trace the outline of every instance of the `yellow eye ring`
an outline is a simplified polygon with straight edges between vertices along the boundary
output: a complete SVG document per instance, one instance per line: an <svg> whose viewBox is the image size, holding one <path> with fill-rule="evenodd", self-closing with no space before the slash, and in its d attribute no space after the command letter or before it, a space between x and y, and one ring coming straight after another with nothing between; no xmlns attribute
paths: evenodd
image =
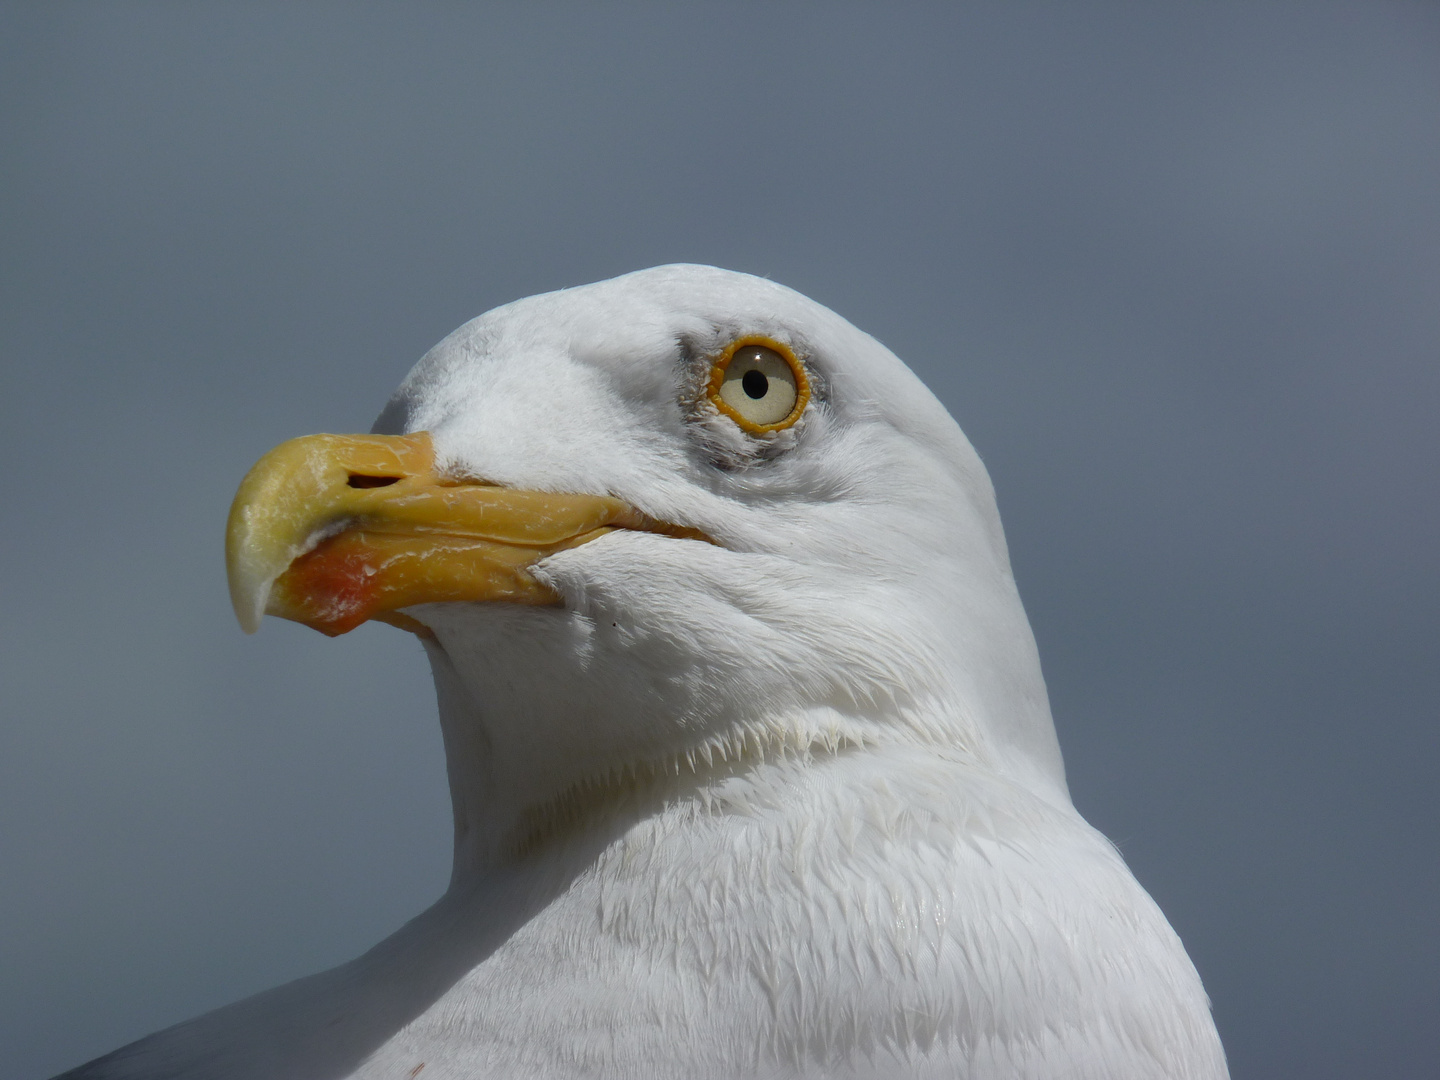
<svg viewBox="0 0 1440 1080"><path fill-rule="evenodd" d="M789 346L765 336L749 335L734 340L715 360L708 383L707 395L716 408L747 432L761 434L790 428L799 418L809 402L810 390L804 369Z"/></svg>

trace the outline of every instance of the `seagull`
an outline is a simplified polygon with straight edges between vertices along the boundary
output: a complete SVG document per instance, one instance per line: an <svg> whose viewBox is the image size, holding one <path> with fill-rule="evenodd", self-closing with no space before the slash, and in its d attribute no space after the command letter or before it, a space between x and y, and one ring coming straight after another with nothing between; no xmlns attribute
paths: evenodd
<svg viewBox="0 0 1440 1080"><path fill-rule="evenodd" d="M390 399L369 435L300 437L269 452L242 482L228 522L227 553L232 602L246 632L271 613L336 636L374 619L416 635L432 667L454 813L454 873L439 902L359 958L154 1034L64 1075L70 1080L471 1080L479 1078L963 1078L967 1080L1212 1080L1228 1074L1204 988L1178 937L1111 844L1072 807L1035 643L1014 582L991 483L980 459L945 408L889 349L823 306L770 280L703 266L674 264L521 300L469 321L426 354Z"/></svg>

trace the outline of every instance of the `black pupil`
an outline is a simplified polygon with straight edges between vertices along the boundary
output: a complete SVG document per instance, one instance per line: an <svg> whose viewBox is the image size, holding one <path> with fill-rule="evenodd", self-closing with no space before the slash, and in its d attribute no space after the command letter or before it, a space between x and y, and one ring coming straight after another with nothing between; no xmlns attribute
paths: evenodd
<svg viewBox="0 0 1440 1080"><path fill-rule="evenodd" d="M756 369L752 369L744 373L741 381L743 390L751 399L759 399L764 397L768 391L768 379L762 372Z"/></svg>

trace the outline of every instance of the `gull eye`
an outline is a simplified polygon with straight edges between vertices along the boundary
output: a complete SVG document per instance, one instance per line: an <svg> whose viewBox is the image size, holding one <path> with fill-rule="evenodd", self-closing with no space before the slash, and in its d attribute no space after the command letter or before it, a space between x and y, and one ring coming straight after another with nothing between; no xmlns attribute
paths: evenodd
<svg viewBox="0 0 1440 1080"><path fill-rule="evenodd" d="M787 428L797 421L808 401L809 389L804 369L787 346L767 338L746 337L732 344L719 357L712 370L709 387L709 397L719 410L751 433L762 433Z"/></svg>

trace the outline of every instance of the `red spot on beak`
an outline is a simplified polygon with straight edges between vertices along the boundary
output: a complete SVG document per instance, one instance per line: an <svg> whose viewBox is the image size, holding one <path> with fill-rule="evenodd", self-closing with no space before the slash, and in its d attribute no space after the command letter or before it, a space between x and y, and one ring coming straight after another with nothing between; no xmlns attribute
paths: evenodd
<svg viewBox="0 0 1440 1080"><path fill-rule="evenodd" d="M365 551L337 536L328 539L295 560L285 574L284 585L292 595L303 597L310 625L331 636L345 634L370 618L374 611L379 590L376 567Z"/></svg>

